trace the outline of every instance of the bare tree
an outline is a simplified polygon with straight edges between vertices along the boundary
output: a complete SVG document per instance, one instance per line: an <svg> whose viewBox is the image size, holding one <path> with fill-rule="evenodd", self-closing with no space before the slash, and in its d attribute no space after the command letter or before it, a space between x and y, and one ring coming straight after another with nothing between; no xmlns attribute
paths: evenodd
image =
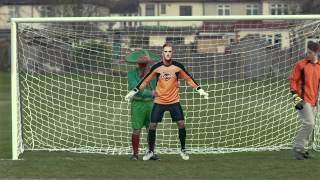
<svg viewBox="0 0 320 180"><path fill-rule="evenodd" d="M319 14L320 12L320 1L318 0L302 0L300 1L302 9L302 14Z"/></svg>
<svg viewBox="0 0 320 180"><path fill-rule="evenodd" d="M44 7L49 8L47 9L51 12L47 15L50 16L55 16L76 17L80 17L84 16L88 17L93 16L106 16L110 15L108 10L116 0L54 0L33 0L33 4L38 5L39 10Z"/></svg>
<svg viewBox="0 0 320 180"><path fill-rule="evenodd" d="M93 16L104 16L109 15L107 11L105 14L102 11L101 13L101 9L107 9L111 6L110 5L108 0L102 1L104 0L90 0L92 1L86 0L59 0L55 2L60 5L60 8L61 9L57 8L63 16L75 17L88 16L88 17Z"/></svg>

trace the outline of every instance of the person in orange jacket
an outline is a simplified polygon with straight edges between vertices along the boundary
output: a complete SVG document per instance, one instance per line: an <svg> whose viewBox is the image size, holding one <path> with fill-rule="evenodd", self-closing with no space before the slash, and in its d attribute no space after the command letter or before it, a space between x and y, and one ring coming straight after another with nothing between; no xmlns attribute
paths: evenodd
<svg viewBox="0 0 320 180"><path fill-rule="evenodd" d="M302 123L302 125L298 131L296 135L292 150L294 159L301 160L312 158L306 148L308 145L315 126L315 118L316 108L318 97L319 84L320 78L320 63L318 55L320 51L320 47L319 43L314 42L310 41L307 46L307 55L304 59L300 60L295 64L292 72L290 78L290 90L293 95L293 101L294 105L297 110Z"/></svg>

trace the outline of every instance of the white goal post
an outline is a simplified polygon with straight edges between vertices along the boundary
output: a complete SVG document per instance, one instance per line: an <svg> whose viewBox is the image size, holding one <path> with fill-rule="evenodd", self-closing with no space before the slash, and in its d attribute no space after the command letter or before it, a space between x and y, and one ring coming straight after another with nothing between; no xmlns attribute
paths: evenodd
<svg viewBox="0 0 320 180"><path fill-rule="evenodd" d="M12 109L12 159L16 160L23 151L66 151L82 153L127 154L131 153L131 143L130 104L126 103L122 97L128 92L127 72L135 66L125 62L126 56L134 50L145 49L161 56L161 45L168 40L174 44L173 59L183 63L203 88L209 92L210 100L202 100L185 82L181 80L181 103L185 114L187 130L187 148L190 153L217 153L247 151L260 151L286 149L290 148L297 129L301 124L291 104L288 84L289 76L295 62L305 55L305 43L309 40L319 39L320 15L285 15L279 16L257 15L255 16L180 16L126 17L68 17L46 18L11 18L11 87ZM160 153L176 153L179 148L176 129L176 125L172 123L167 113L157 132L156 151ZM319 122L317 121L311 148L319 149ZM147 147L145 132L141 139L141 152ZM132 25L122 27L123 22Z"/></svg>

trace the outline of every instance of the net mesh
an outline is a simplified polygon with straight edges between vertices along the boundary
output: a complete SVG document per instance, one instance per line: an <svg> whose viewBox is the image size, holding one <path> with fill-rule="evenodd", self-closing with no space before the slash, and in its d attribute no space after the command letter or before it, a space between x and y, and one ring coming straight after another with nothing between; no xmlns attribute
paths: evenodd
<svg viewBox="0 0 320 180"><path fill-rule="evenodd" d="M33 150L68 151L86 153L126 154L131 153L131 134L130 105L123 100L128 91L127 72L137 65L126 63L126 56L136 50L145 49L160 56L163 42L173 43L173 59L182 63L194 78L210 96L209 100L203 99L190 87L184 81L180 81L181 103L185 114L187 134L187 149L192 153L215 153L241 151L264 151L290 148L300 123L290 101L289 84L289 76L295 62L304 57L308 39L318 39L320 21L255 21L198 21L195 25L189 22L172 23L167 21L159 22L141 22L137 27L119 28L112 28L109 22L35 23L18 23L17 39L18 43L18 70L20 110L21 116L19 122L19 151ZM176 124L172 123L169 113L166 113L163 122L158 125L156 147L158 153L175 153L180 148ZM141 151L147 149L146 133L142 130ZM317 124L314 136L313 146L317 147L319 136L319 129Z"/></svg>

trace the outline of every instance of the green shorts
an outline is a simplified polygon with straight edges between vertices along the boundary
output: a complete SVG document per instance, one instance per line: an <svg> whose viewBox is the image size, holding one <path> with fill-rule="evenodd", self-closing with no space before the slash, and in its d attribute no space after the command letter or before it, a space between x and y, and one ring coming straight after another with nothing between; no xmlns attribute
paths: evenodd
<svg viewBox="0 0 320 180"><path fill-rule="evenodd" d="M140 129L144 127L149 127L151 116L151 112L153 105L153 101L143 101L133 100L131 104L131 114L132 128L135 129Z"/></svg>

